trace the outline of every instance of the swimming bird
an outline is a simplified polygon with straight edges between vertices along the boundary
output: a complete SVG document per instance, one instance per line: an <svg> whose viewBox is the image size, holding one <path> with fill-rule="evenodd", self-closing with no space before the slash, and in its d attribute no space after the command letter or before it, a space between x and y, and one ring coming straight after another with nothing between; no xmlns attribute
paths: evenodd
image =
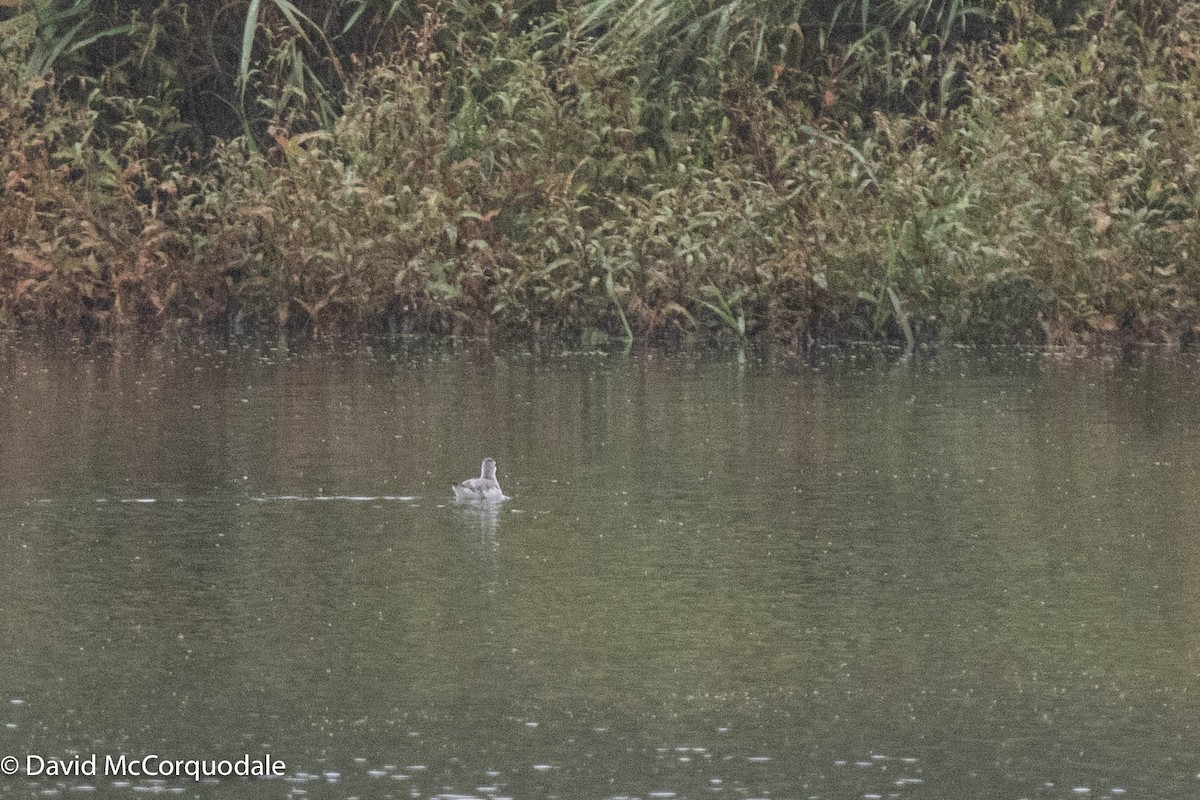
<svg viewBox="0 0 1200 800"><path fill-rule="evenodd" d="M488 457L483 460L481 467L481 473L479 478L468 479L451 486L457 501L478 501L499 502L506 498L496 478L496 464L494 458Z"/></svg>

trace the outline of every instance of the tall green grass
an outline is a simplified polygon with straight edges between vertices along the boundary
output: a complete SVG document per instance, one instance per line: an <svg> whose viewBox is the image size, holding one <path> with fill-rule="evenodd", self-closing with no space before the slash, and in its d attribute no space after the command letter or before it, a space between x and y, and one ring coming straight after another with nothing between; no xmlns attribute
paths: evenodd
<svg viewBox="0 0 1200 800"><path fill-rule="evenodd" d="M1190 337L1199 320L1196 118L1200 115L1200 4L1180 4L1172 15L1137 3L1089 5L1059 19L1033 5L595 2L567 8L254 1L221 8L147 2L122 18L111 4L43 5L0 25L0 324L106 328L182 321L319 330L395 330L469 335L551 333L624 337L942 340L1036 342L1127 336L1176 342ZM223 31L208 73L190 71L198 30ZM223 135L193 117L219 107L227 115ZM68 11L49 25L46 9Z"/></svg>

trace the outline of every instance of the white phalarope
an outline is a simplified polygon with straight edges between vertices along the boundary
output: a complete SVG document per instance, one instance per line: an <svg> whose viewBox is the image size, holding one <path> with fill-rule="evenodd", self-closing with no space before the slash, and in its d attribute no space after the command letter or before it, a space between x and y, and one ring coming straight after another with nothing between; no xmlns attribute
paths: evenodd
<svg viewBox="0 0 1200 800"><path fill-rule="evenodd" d="M504 494L496 478L496 461L489 457L483 460L481 467L481 473L479 478L468 479L452 485L455 499L459 501L478 501L497 502L507 499Z"/></svg>

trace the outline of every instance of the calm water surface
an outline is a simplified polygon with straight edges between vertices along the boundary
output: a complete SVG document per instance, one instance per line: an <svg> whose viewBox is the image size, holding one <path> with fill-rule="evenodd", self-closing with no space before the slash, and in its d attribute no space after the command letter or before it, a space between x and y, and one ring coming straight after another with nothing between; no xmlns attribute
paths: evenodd
<svg viewBox="0 0 1200 800"><path fill-rule="evenodd" d="M0 755L64 758L100 754L214 759L268 753L286 762L286 776L271 781L0 776L0 797L135 797L154 792L206 798L890 798L1184 798L1200 792L1200 363L1188 354L1077 359L1045 354L949 355L911 362L836 354L812 360L650 354L618 356L311 348L290 354L267 346L58 347L0 339ZM451 505L449 483L477 474L482 456L494 455L510 502L493 511Z"/></svg>

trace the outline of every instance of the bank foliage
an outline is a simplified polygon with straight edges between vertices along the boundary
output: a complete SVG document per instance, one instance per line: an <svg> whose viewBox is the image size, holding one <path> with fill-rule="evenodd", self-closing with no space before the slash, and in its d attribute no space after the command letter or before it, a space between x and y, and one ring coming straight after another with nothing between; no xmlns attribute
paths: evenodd
<svg viewBox="0 0 1200 800"><path fill-rule="evenodd" d="M1199 322L1197 160L1200 151L1200 3L1027 0L890 0L496 0L187 3L176 0L39 0L8 5L0 30L0 325L97 330L190 323L332 331L594 335L642 338L890 339L897 341L1055 342L1117 336L1169 341L1188 339Z"/></svg>

